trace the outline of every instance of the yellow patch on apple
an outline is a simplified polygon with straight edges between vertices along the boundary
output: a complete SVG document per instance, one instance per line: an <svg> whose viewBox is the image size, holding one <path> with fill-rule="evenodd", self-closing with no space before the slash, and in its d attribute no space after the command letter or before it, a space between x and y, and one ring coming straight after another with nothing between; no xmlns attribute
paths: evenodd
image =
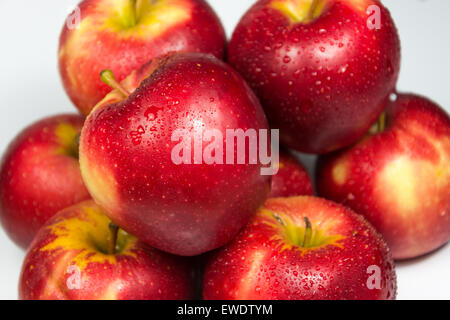
<svg viewBox="0 0 450 320"><path fill-rule="evenodd" d="M144 38L151 38L156 37L162 34L167 30L190 19L191 15L191 6L188 1L180 0L132 1L128 0L113 0L111 5L111 0L105 0L99 4L100 10L104 10L105 14L109 17L103 25L103 28L111 30L126 38L136 36ZM108 10L113 12L107 12Z"/></svg>
<svg viewBox="0 0 450 320"><path fill-rule="evenodd" d="M80 268L80 271L84 270L90 263L102 263L116 264L116 255L108 253L108 242L113 237L109 227L111 221L101 212L96 208L87 205L80 209L80 215L72 218L59 221L47 227L56 238L40 250L44 252L62 249L69 251L67 258L62 260L64 269L68 264L73 264ZM133 257L137 257L131 249L138 239L119 229L116 246L118 254Z"/></svg>
<svg viewBox="0 0 450 320"><path fill-rule="evenodd" d="M332 175L333 179L336 184L341 185L345 184L348 178L349 172L349 164L347 160L342 158L336 161L338 162L333 166L332 173Z"/></svg>
<svg viewBox="0 0 450 320"><path fill-rule="evenodd" d="M279 11L290 19L291 23L309 23L320 16L333 5L334 2L340 2L347 3L358 11L365 13L369 6L374 3L373 0L274 0L270 3L270 7Z"/></svg>
<svg viewBox="0 0 450 320"><path fill-rule="evenodd" d="M93 198L97 200L100 205L108 204L108 207L118 207L119 196L117 190L117 186L118 184L112 171L104 164L97 164L87 158L96 156L89 153L85 155L86 152L80 154L80 166L83 179L88 190Z"/></svg>
<svg viewBox="0 0 450 320"><path fill-rule="evenodd" d="M55 129L54 131L62 147L60 148L59 152L66 155L70 155L76 157L78 156L78 143L77 138L80 134L79 130L76 130L75 127L68 123L60 123Z"/></svg>
<svg viewBox="0 0 450 320"><path fill-rule="evenodd" d="M450 160L448 156L450 149L450 139L446 138L441 140L429 137L428 141L435 149L439 155L436 162L413 159L403 155L386 164L380 173L377 179L375 192L380 192L380 199L384 199L384 206L394 205L398 209L400 213L408 214L431 207L439 203L441 191L448 187L450 179Z"/></svg>
<svg viewBox="0 0 450 320"><path fill-rule="evenodd" d="M266 209L261 209L261 214L266 217L265 224L277 231L278 232L270 240L279 242L279 248L280 252L287 250L297 250L301 252L302 256L314 250L332 245L340 248L344 247L339 243L347 237L337 234L332 234L327 225L323 224L314 226L311 224L309 228L305 225L305 221L297 221L282 212L276 212L276 213Z"/></svg>

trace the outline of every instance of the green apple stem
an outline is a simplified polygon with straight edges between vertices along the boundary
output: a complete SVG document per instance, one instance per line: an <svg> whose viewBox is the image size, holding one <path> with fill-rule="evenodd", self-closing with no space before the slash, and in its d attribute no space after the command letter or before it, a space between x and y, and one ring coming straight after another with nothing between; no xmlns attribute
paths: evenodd
<svg viewBox="0 0 450 320"><path fill-rule="evenodd" d="M312 0L312 2L308 12L307 19L309 21L313 20L314 18L314 13L319 3L319 0Z"/></svg>
<svg viewBox="0 0 450 320"><path fill-rule="evenodd" d="M377 131L380 133L384 131L386 127L386 114L384 111L380 116L377 123Z"/></svg>
<svg viewBox="0 0 450 320"><path fill-rule="evenodd" d="M131 0L131 26L136 26L139 21L140 20L143 8L144 1L142 0Z"/></svg>
<svg viewBox="0 0 450 320"><path fill-rule="evenodd" d="M103 70L100 74L100 77L102 81L113 89L115 89L122 93L125 96L123 97L127 97L131 94L118 82L113 73L110 69L105 69L107 70Z"/></svg>
<svg viewBox="0 0 450 320"><path fill-rule="evenodd" d="M71 150L72 149L70 153L74 158L78 159L79 157L79 149L81 133L78 133L75 137L73 142L71 146Z"/></svg>
<svg viewBox="0 0 450 320"><path fill-rule="evenodd" d="M111 239L109 243L109 251L108 249L109 254L115 254L116 252L116 246L118 233L119 227L113 223L112 222L109 224L109 228L111 232Z"/></svg>
<svg viewBox="0 0 450 320"><path fill-rule="evenodd" d="M305 225L305 229L303 241L302 246L305 247L309 247L311 243L312 233L312 227L310 222L308 218L306 217L304 217Z"/></svg>

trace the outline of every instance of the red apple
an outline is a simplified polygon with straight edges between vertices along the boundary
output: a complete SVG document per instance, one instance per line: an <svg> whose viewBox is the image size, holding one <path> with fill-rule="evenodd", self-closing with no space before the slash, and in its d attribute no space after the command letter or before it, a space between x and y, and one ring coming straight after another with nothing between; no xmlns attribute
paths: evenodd
<svg viewBox="0 0 450 320"><path fill-rule="evenodd" d="M285 197L305 195L314 195L314 189L313 184L309 176L302 163L287 151L281 150L279 156L279 171L272 177L272 181L270 197Z"/></svg>
<svg viewBox="0 0 450 320"><path fill-rule="evenodd" d="M18 245L24 248L28 247L38 230L46 221L60 210L90 197L82 179L78 159L78 139L85 119L78 115L57 115L37 122L23 130L12 142L4 155L0 168L0 221L9 237Z"/></svg>
<svg viewBox="0 0 450 320"><path fill-rule="evenodd" d="M212 53L219 58L223 58L226 40L224 31L220 21L209 5L203 0L85 0L79 4L78 9L71 17L74 21L65 24L60 37L59 54L59 67L64 86L71 100L82 113L87 115L95 105L110 91L109 87L100 81L99 75L102 70L110 68L119 80L124 79L131 72L153 58L174 51L186 51ZM77 12L81 15L78 26L75 15Z"/></svg>
<svg viewBox="0 0 450 320"><path fill-rule="evenodd" d="M270 198L245 229L228 245L219 251L207 264L204 280L203 294L205 299L258 300L295 300L318 299L332 300L339 299L396 299L396 277L393 261L388 248L380 235L360 216L348 209L332 202L312 197Z"/></svg>
<svg viewBox="0 0 450 320"><path fill-rule="evenodd" d="M115 223L151 246L170 253L187 256L197 255L224 245L234 237L261 205L270 192L270 177L261 175L262 164L226 164L224 157L217 154L213 163L209 164L203 159L197 162L198 150L200 158L211 151L212 140L222 146L225 154L226 130L268 129L267 121L258 100L242 78L226 64L210 55L194 53L179 53L156 59L132 74L119 85L108 71L103 74L103 79L117 87L96 106L86 121L81 137L80 156L82 175L91 195ZM180 138L190 148L183 151L183 157L190 161L174 162L173 154ZM215 130L223 137L207 138L204 132ZM235 139L229 146L233 152L237 148L237 143ZM211 144L202 143L202 135L204 141L209 140Z"/></svg>
<svg viewBox="0 0 450 320"><path fill-rule="evenodd" d="M23 265L19 285L19 299L46 300L140 300L185 299L191 298L193 283L188 262L183 258L168 255L151 248L140 242L133 236L116 228L93 201L86 201L66 209L57 214L39 231L28 252Z"/></svg>
<svg viewBox="0 0 450 320"><path fill-rule="evenodd" d="M260 0L246 13L235 30L229 46L228 58L232 66L242 74L260 98L272 127L280 128L281 142L288 147L307 153L326 153L348 145L362 137L382 111L382 102L394 88L398 75L400 63L400 43L396 28L387 9L377 0ZM368 28L373 17L366 14L366 10L374 4L380 9L380 29Z"/></svg>
<svg viewBox="0 0 450 320"><path fill-rule="evenodd" d="M441 246L450 239L450 118L440 107L423 97L402 94L394 101L390 102L378 125L361 142L348 149L320 158L317 170L317 181L319 194L344 204L366 217L384 236L392 250L394 258L399 259L413 258L429 252Z"/></svg>

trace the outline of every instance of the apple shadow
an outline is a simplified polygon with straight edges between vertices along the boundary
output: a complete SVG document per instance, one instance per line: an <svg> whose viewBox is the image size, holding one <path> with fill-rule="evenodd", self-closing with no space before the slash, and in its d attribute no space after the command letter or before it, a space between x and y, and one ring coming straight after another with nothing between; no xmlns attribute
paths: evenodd
<svg viewBox="0 0 450 320"><path fill-rule="evenodd" d="M402 267L406 267L415 264L419 263L432 257L433 256L437 255L439 251L440 251L445 247L449 245L449 241L441 246L430 252L420 256L413 258L402 260L396 260L395 262L396 266Z"/></svg>

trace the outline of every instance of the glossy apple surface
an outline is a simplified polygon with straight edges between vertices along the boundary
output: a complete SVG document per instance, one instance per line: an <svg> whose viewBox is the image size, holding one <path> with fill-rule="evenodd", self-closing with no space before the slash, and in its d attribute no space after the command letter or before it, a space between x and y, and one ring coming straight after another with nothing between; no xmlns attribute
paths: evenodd
<svg viewBox="0 0 450 320"><path fill-rule="evenodd" d="M272 181L270 197L285 197L305 195L314 195L314 189L312 181L302 163L298 160L288 151L284 150L280 150L279 159L279 171L272 177Z"/></svg>
<svg viewBox="0 0 450 320"><path fill-rule="evenodd" d="M153 58L174 51L186 51L212 53L219 58L223 58L226 40L224 31L220 21L207 2L200 0L85 0L78 5L79 11L74 11L65 25L60 36L59 53L59 67L64 86L71 100L82 113L87 115L91 110L111 89L99 80L99 73L107 68L112 70L118 79L122 80L134 70ZM76 20L79 13L80 21Z"/></svg>
<svg viewBox="0 0 450 320"><path fill-rule="evenodd" d="M228 245L220 250L207 264L204 280L203 294L205 299L246 300L289 300L386 299L395 299L397 286L393 261L388 248L381 236L363 218L347 208L326 200L312 197L270 198L246 228Z"/></svg>
<svg viewBox="0 0 450 320"><path fill-rule="evenodd" d="M384 236L392 250L394 258L399 259L413 258L429 252L441 246L450 239L450 118L440 107L426 98L415 95L402 94L387 106L385 116L380 119L380 124L359 143L351 148L320 158L317 170L317 182L320 195L345 204L366 217Z"/></svg>
<svg viewBox="0 0 450 320"><path fill-rule="evenodd" d="M115 235L110 226L110 221L97 205L90 200L63 210L50 220L40 231L33 242L24 261L19 284L19 299L44 300L138 300L187 299L191 298L193 283L188 262L184 258L172 256L158 251L145 245L132 236L121 230Z"/></svg>
<svg viewBox="0 0 450 320"><path fill-rule="evenodd" d="M271 177L261 175L262 164L225 164L227 159L222 159L224 164L208 164L204 161L194 165L194 149L206 154L210 143L205 143L196 149L192 141L209 130L216 130L223 135L223 140L217 142L226 147L226 129L268 129L266 118L257 99L241 77L223 62L210 55L194 53L179 53L154 60L133 74L122 83L122 89L116 89L97 105L88 118L82 132L80 150L80 160L83 178L92 196L116 224L153 247L175 254L188 256L197 255L219 247L231 240L248 221L269 194ZM172 141L177 130L184 130L192 148L188 157L191 163L175 164L172 154L177 142ZM131 93L127 98L123 91ZM237 149L236 141L231 146Z"/></svg>
<svg viewBox="0 0 450 320"><path fill-rule="evenodd" d="M0 168L0 221L7 234L15 243L23 248L28 246L39 229L46 221L60 210L90 197L82 179L78 159L78 138L85 119L78 115L58 115L43 119L31 125L22 131L11 143L3 156Z"/></svg>
<svg viewBox="0 0 450 320"><path fill-rule="evenodd" d="M280 129L281 140L284 145L298 151L309 153L327 153L346 146L360 139L383 110L382 102L395 87L400 65L400 43L396 28L387 9L379 1L367 0L260 0L255 3L244 16L235 30L229 45L228 58L231 65L243 75L259 97L272 127ZM380 29L370 29L367 24L370 17L365 11L375 4L380 10Z"/></svg>

